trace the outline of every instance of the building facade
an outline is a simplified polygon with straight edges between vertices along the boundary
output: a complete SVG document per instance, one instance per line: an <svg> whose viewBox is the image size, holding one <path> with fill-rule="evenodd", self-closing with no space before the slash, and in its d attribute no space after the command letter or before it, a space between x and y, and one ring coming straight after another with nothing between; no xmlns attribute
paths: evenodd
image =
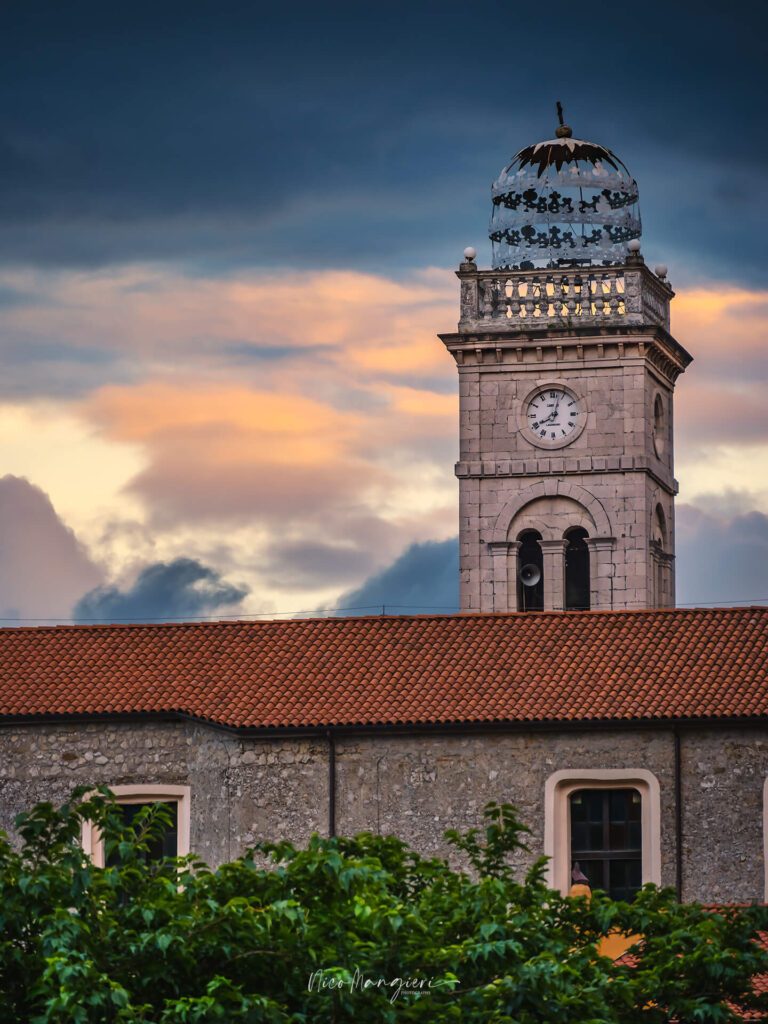
<svg viewBox="0 0 768 1024"><path fill-rule="evenodd" d="M108 785L129 815L137 805L161 799L175 815L169 852L194 852L214 866L235 857L259 839L306 840L311 833L394 832L425 854L447 853L443 830L478 826L487 801L512 802L531 831L529 854L518 854L521 869L543 853L550 858L550 882L565 892L576 860L593 883L624 899L646 881L676 887L680 898L717 903L766 899L768 819L768 608L674 610L673 391L690 357L668 332L671 292L663 266L651 271L640 256L637 186L619 159L603 147L576 140L562 123L555 139L522 150L493 186L493 268L480 271L469 249L459 270L461 313L457 332L441 336L458 367L461 402L460 480L461 615L289 621L0 629L0 826L13 835L13 817L39 800L64 801L75 785ZM97 834L85 829L82 843L98 864L104 857Z"/></svg>
<svg viewBox="0 0 768 1024"><path fill-rule="evenodd" d="M240 855L258 839L305 841L314 832L348 834L364 831L398 835L424 854L447 855L443 830L479 825L484 804L490 799L513 801L531 830L529 855L516 857L521 871L543 852L553 857L551 882L565 891L571 862L569 836L559 829L570 785L581 789L640 788L641 798L649 803L642 879L678 888L683 899L717 903L765 900L766 784L768 777L768 731L764 725L685 725L676 732L672 724L627 728L494 729L459 732L393 728L380 734L334 735L335 771L331 776L329 737L244 737L189 721L87 722L4 726L0 738L0 827L13 834L13 817L39 800L65 802L75 784L111 786L121 801L129 798L185 802L189 829L180 829L179 852L193 851L214 866ZM682 814L677 823L677 770ZM336 786L333 822L331 786Z"/></svg>
<svg viewBox="0 0 768 1024"><path fill-rule="evenodd" d="M519 858L521 868L544 852L551 858L551 882L565 891L574 859L600 885L620 895L646 881L677 887L683 898L715 902L763 900L765 889L768 753L768 608L395 617L176 625L80 626L0 630L0 827L13 832L13 817L39 800L64 801L75 785L107 784L124 804L166 801L177 810L177 852L193 851L214 865L238 855L259 838L305 840L312 833L350 833L362 830L398 834L425 854L447 853L443 830L476 826L488 800L512 802L531 831L530 854ZM592 833L611 829L613 847ZM83 837L98 862L94 837Z"/></svg>

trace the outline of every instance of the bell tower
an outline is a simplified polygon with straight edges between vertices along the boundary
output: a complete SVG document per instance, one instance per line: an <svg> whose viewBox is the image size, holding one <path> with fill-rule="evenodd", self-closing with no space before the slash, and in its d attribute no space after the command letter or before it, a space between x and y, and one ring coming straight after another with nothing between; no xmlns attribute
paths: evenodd
<svg viewBox="0 0 768 1024"><path fill-rule="evenodd" d="M674 544L673 395L675 382L692 358L670 333L669 308L673 294L663 265L651 272L641 255L638 186L622 161L604 146L574 139L558 105L560 123L554 139L523 148L492 185L492 269L478 269L475 250L468 247L460 267L460 318L457 332L440 336L458 366L460 398L460 451L456 471L460 484L460 590L462 611L617 609L655 608L674 605Z"/></svg>

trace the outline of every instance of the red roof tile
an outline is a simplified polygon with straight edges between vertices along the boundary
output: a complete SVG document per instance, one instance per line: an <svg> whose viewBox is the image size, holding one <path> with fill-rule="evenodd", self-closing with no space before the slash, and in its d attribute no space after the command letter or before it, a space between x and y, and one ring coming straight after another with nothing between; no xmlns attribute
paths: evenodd
<svg viewBox="0 0 768 1024"><path fill-rule="evenodd" d="M403 724L699 718L768 715L768 607L651 611L307 619L258 622L73 626L0 629L0 716L28 716L93 713L179 712L233 727L295 727Z"/></svg>

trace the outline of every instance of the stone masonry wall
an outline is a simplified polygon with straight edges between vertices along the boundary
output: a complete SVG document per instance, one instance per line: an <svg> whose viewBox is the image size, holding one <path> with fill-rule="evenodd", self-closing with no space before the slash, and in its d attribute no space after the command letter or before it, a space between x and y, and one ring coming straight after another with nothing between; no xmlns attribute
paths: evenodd
<svg viewBox="0 0 768 1024"><path fill-rule="evenodd" d="M76 784L170 783L191 785L191 849L213 865L231 859L259 838L289 838L302 843L314 831L328 831L328 746L324 739L258 739L238 736L183 722L3 726L0 730L0 827L11 832L14 816L40 800L63 801ZM425 854L446 854L443 832L448 828L466 829L480 823L483 805L491 799L515 803L532 831L531 854L520 858L522 867L543 851L544 789L548 776L561 769L643 768L655 773L661 790L662 883L675 884L674 742L670 728L654 729L439 735L375 735L337 738L337 831L347 834L362 830L397 834ZM684 898L706 901L746 901L764 898L763 827L763 787L768 774L768 729L712 729L682 733Z"/></svg>
<svg viewBox="0 0 768 1024"><path fill-rule="evenodd" d="M144 723L47 725L0 728L0 828L11 831L14 816L42 799L62 803L77 784L182 784L191 786L191 849L209 863L217 864L237 856L258 838L288 836L300 842L327 825L328 776L325 744L305 740L265 741L243 740L230 734L189 723Z"/></svg>

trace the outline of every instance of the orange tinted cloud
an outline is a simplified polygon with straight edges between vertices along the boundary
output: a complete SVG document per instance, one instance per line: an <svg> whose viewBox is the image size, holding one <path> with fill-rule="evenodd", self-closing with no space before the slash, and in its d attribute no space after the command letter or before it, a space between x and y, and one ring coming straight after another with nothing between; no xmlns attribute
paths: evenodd
<svg viewBox="0 0 768 1024"><path fill-rule="evenodd" d="M233 344L280 350L318 348L336 352L338 366L354 364L362 371L384 369L390 374L437 371L445 367L443 348L434 345L434 331L452 328L455 319L453 275L440 271L422 272L406 283L349 271L242 275L232 280L194 278L146 266L93 274L71 273L52 274L46 278L19 273L0 275L0 285L45 296L39 304L15 303L2 311L0 318L4 330L49 343L51 339L97 350L117 351L153 367L153 373L175 374L181 354L187 372L207 372L227 361L227 346Z"/></svg>
<svg viewBox="0 0 768 1024"><path fill-rule="evenodd" d="M206 428L212 432L225 427L235 433L258 435L264 442L270 437L283 441L291 440L291 451L299 444L318 458L324 445L330 448L353 435L359 417L355 414L341 413L308 397L254 391L235 386L205 389L193 382L187 387L153 382L139 387L107 387L94 394L83 407L87 415L98 422L115 439L126 441L149 440L180 430Z"/></svg>
<svg viewBox="0 0 768 1024"><path fill-rule="evenodd" d="M676 432L679 440L678 455L684 460L698 451L697 457L705 456L707 446L741 443L768 445L768 412L764 395L768 372L768 293L725 286L684 290L675 298L672 308L672 331L694 357L694 361L676 386Z"/></svg>
<svg viewBox="0 0 768 1024"><path fill-rule="evenodd" d="M155 383L143 386L106 388L95 395L82 407L86 415L101 426L103 433L117 441L143 441L150 458L149 466L132 481L130 489L141 495L159 518L181 520L249 517L255 521L277 518L310 519L322 507L355 497L383 475L353 454L362 419L358 413L342 412L303 396L256 392L240 387L203 390Z"/></svg>
<svg viewBox="0 0 768 1024"><path fill-rule="evenodd" d="M672 303L672 331L689 350L706 374L717 366L719 371L743 379L746 384L757 366L768 371L768 292L739 289L723 286L680 291Z"/></svg>
<svg viewBox="0 0 768 1024"><path fill-rule="evenodd" d="M348 271L305 275L263 276L226 282L191 282L165 276L150 288L137 279L123 284L121 293L132 297L125 316L137 323L156 324L168 348L158 360L159 345L143 347L139 354L146 376L138 384L100 387L81 404L81 411L108 439L142 445L147 465L130 483L131 492L141 497L155 521L238 520L307 522L345 507L350 515L397 517L398 494L407 489L408 465L435 479L435 448L452 445L458 405L453 394L438 393L420 382L435 380L443 392L455 376L455 366L434 334L454 320L452 275L426 271L407 284ZM452 451L439 456L448 489L452 487ZM408 497L402 516L414 530L412 500ZM214 341L201 350L194 341L203 334ZM424 513L434 502L424 489ZM263 342L270 357L257 358ZM401 465L400 480L393 476L395 464ZM239 339L233 355L232 337ZM186 345L186 353L171 350Z"/></svg>

